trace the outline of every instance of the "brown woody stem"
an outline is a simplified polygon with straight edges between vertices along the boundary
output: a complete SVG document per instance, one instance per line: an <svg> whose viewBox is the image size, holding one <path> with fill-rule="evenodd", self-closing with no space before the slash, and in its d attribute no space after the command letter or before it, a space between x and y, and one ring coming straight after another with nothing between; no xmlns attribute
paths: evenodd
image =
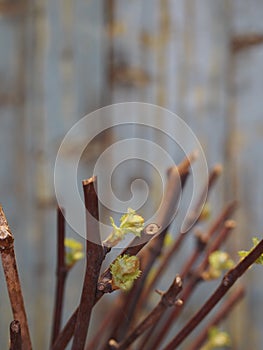
<svg viewBox="0 0 263 350"><path fill-rule="evenodd" d="M93 177L83 182L83 186L85 202L86 212L87 237L86 244L86 268L83 286L82 293L77 315L73 341L72 350L83 350L85 345L92 309L94 305L98 281L101 265L105 257L103 248L100 242L99 221L99 216L98 199L96 189L96 177Z"/></svg>
<svg viewBox="0 0 263 350"><path fill-rule="evenodd" d="M13 317L16 320L18 320L21 326L22 342L22 350L31 350L32 348L29 332L27 319L21 287L18 272L15 255L14 248L14 239L9 227L4 213L0 205L0 250L3 268L5 276L9 297L12 309Z"/></svg>
<svg viewBox="0 0 263 350"><path fill-rule="evenodd" d="M223 303L219 310L210 321L203 330L203 331L198 334L193 343L187 350L199 350L203 344L206 340L208 336L209 331L212 327L216 326L222 322L229 314L232 310L243 297L244 297L245 293L244 287L240 287L232 293L228 299Z"/></svg>
<svg viewBox="0 0 263 350"><path fill-rule="evenodd" d="M140 307L144 302L149 296L149 295L167 267L172 258L181 245L183 241L186 236L185 233L180 232L172 246L165 255L160 264L154 276L139 301ZM208 184L204 188L200 195L200 197L196 204L195 211L198 212L200 207L204 202L208 193L212 188L222 171L222 167L220 165L216 165L211 171L209 175ZM219 227L217 226L221 225L221 219L218 225L218 223L212 228L214 233ZM198 219L195 223L196 224L198 223ZM223 221L225 221L225 217Z"/></svg>
<svg viewBox="0 0 263 350"><path fill-rule="evenodd" d="M213 251L217 250L220 246L226 239L235 226L234 220L226 221L224 226L214 241L210 244L202 261L197 269L193 274L185 288L184 288L180 297L184 302L183 306L185 306L190 297L195 289L195 288L202 280L201 276L202 274L208 266L209 262L209 256ZM177 318L182 310L182 308L176 307L170 315L156 336L152 346L153 349L157 349L160 344L169 330L173 323ZM189 271L184 271L185 274Z"/></svg>
<svg viewBox="0 0 263 350"><path fill-rule="evenodd" d="M181 330L163 350L173 350L177 348L185 339L199 324L214 307L225 295L234 284L245 272L260 256L263 252L263 240L261 240L251 252L232 269L227 272L223 278L219 286L212 295Z"/></svg>
<svg viewBox="0 0 263 350"><path fill-rule="evenodd" d="M15 320L11 322L10 327L10 341L9 350L22 350L22 344L21 333L21 329L19 321Z"/></svg>
<svg viewBox="0 0 263 350"><path fill-rule="evenodd" d="M182 281L180 277L181 276L177 276L167 291L167 292L163 293L160 301L158 304L150 313L120 344L113 340L110 340L109 344L112 349L124 350L128 348L132 343L148 329L157 323L161 316L167 308L175 305L177 301L177 296L182 289Z"/></svg>
<svg viewBox="0 0 263 350"><path fill-rule="evenodd" d="M137 254L144 246L146 244L154 237L160 233L160 227L156 224L153 223L146 226L142 233L142 238L135 238L129 245L120 255L126 254L133 255ZM73 334L79 308L77 308L69 319L65 326L60 333L55 343L52 348L52 350L60 350L65 348L70 340ZM107 283L109 283L109 278L110 269L108 268L101 276L99 279L98 286L100 288L100 284L102 280L106 274L107 281L102 285L109 286L102 291L97 288L94 304L95 305L105 293L107 288L107 292L111 292L111 285Z"/></svg>
<svg viewBox="0 0 263 350"><path fill-rule="evenodd" d="M168 178L161 208L156 221L162 228L161 234L151 240L143 250L138 254L141 260L142 276L136 282L133 288L129 293L121 294L120 298L123 299L121 303L123 307L120 314L115 320L113 330L111 337L117 339L125 334L136 312L136 307L144 286L147 277L155 261L162 251L164 239L169 225L175 217L182 189L186 182L191 164L194 162L197 156L196 152L193 152L187 157L177 166L171 167L168 171ZM124 323L121 315L124 311L126 315L125 321Z"/></svg>
<svg viewBox="0 0 263 350"><path fill-rule="evenodd" d="M56 285L56 289L54 309L51 344L55 344L54 343L59 333L61 326L62 313L64 300L65 284L68 273L68 270L65 263L65 246L64 242L65 238L65 219L63 214L63 210L58 207L57 210L57 258Z"/></svg>

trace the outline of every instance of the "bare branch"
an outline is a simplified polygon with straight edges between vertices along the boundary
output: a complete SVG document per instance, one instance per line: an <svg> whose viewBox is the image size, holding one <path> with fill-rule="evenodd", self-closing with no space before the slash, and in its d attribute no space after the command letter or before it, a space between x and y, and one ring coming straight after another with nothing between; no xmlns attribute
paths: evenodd
<svg viewBox="0 0 263 350"><path fill-rule="evenodd" d="M15 320L11 322L10 327L10 343L9 350L22 350L22 344L21 333L21 329L19 321Z"/></svg>
<svg viewBox="0 0 263 350"><path fill-rule="evenodd" d="M83 350L85 345L92 309L94 305L98 281L101 265L105 257L103 248L99 241L100 234L99 229L99 218L98 199L96 189L96 178L93 177L88 180L83 182L84 195L85 199L87 227L86 254L87 261L86 262L86 269L81 298L75 327L72 350Z"/></svg>
<svg viewBox="0 0 263 350"><path fill-rule="evenodd" d="M64 300L65 283L68 274L68 270L65 263L65 247L64 243L65 237L65 219L63 214L63 210L58 207L57 210L57 262L56 285L56 289L53 320L52 333L51 344L55 344L54 343L59 333L61 326L62 313Z"/></svg>
<svg viewBox="0 0 263 350"><path fill-rule="evenodd" d="M124 350L128 348L141 334L158 322L158 321L167 308L175 305L176 303L181 304L176 298L179 293L182 289L182 281L180 276L176 276L173 282L169 288L166 293L162 293L162 298L158 304L150 313L122 342L118 343L114 340L110 340L109 344L112 349Z"/></svg>
<svg viewBox="0 0 263 350"><path fill-rule="evenodd" d="M199 324L214 307L225 295L234 284L245 272L260 256L263 252L263 240L261 240L255 248L242 260L232 269L227 272L223 278L219 286L211 296L182 329L163 350L173 350L177 348L185 339Z"/></svg>
<svg viewBox="0 0 263 350"><path fill-rule="evenodd" d="M7 285L9 297L12 309L13 317L16 320L18 320L21 326L22 342L22 350L31 350L32 348L29 332L27 319L21 287L18 272L15 255L14 248L14 238L11 232L6 219L5 215L1 206L0 207L0 250L3 268Z"/></svg>

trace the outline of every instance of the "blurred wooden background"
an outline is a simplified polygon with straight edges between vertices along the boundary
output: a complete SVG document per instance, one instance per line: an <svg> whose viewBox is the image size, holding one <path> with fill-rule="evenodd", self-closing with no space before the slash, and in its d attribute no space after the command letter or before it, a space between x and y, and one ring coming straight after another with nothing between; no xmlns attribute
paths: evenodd
<svg viewBox="0 0 263 350"><path fill-rule="evenodd" d="M140 1L114 0L49 0L0 0L0 201L4 208L16 240L16 250L35 349L44 349L48 348L50 324L53 302L55 259L55 199L53 185L53 168L57 150L64 135L75 122L89 112L113 102L138 101L147 102L163 106L174 112L186 121L202 143L209 166L221 161L224 167L224 174L213 197L213 202L219 210L224 202L237 197L241 205L237 215L238 229L229 248L233 250L249 247L252 235L262 235L263 186L262 182L263 164L263 98L263 2L259 0L179 0L175 1L163 0ZM229 325L235 349L262 348L263 297L262 270L255 268L249 272L248 285L248 297L235 313ZM11 318L10 310L3 276L1 271L0 316L0 348L7 349L7 331ZM77 300L80 286L79 277L84 267L80 265L69 280L68 301L66 319Z"/></svg>

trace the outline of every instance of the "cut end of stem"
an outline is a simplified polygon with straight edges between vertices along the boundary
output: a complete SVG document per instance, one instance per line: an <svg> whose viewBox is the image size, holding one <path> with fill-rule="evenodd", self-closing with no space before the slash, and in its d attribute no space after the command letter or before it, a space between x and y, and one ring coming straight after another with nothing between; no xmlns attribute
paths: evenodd
<svg viewBox="0 0 263 350"><path fill-rule="evenodd" d="M1 206L0 207L0 250L3 250L11 247L13 244L14 239L12 234L9 228L8 223L6 219L5 215Z"/></svg>
<svg viewBox="0 0 263 350"><path fill-rule="evenodd" d="M117 342L113 339L110 339L108 345L109 343L110 348L113 350L118 349L118 347L119 347Z"/></svg>
<svg viewBox="0 0 263 350"><path fill-rule="evenodd" d="M224 226L228 229L234 229L236 226L236 221L232 220L227 220L224 225L226 225Z"/></svg>
<svg viewBox="0 0 263 350"><path fill-rule="evenodd" d="M83 186L87 186L89 184L93 182L96 182L97 178L96 176L92 176L91 178L83 180L82 182Z"/></svg>
<svg viewBox="0 0 263 350"><path fill-rule="evenodd" d="M198 150L194 150L194 151L184 158L178 165L178 166L175 165L168 168L167 173L168 178L174 173L177 175L181 175L185 174L189 172L189 169L194 161L198 158L199 153Z"/></svg>
<svg viewBox="0 0 263 350"><path fill-rule="evenodd" d="M11 322L10 327L10 331L12 331L14 333L20 333L21 331L21 329L20 324L18 320L15 320Z"/></svg>
<svg viewBox="0 0 263 350"><path fill-rule="evenodd" d="M4 226L8 227L8 223L2 207L0 203L0 226Z"/></svg>
<svg viewBox="0 0 263 350"><path fill-rule="evenodd" d="M223 166L220 164L216 164L213 168L213 170L212 170L215 175L218 176L222 174L223 170Z"/></svg>
<svg viewBox="0 0 263 350"><path fill-rule="evenodd" d="M158 224L152 223L151 223L145 227L145 233L148 235L155 235L161 228Z"/></svg>
<svg viewBox="0 0 263 350"><path fill-rule="evenodd" d="M181 278L178 274L175 279L175 284L179 287L181 288L183 283Z"/></svg>

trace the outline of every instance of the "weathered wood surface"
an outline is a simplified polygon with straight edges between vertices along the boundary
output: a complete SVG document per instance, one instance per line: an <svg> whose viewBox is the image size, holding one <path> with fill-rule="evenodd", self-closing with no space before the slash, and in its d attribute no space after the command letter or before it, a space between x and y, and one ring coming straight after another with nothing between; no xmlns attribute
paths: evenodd
<svg viewBox="0 0 263 350"><path fill-rule="evenodd" d="M0 202L4 207L16 240L16 249L34 346L38 349L46 349L49 341L48 332L53 302L55 251L55 199L53 185L53 167L58 147L66 131L79 119L89 112L110 102L140 101L161 105L173 111L187 122L202 143L210 166L221 161L225 168L225 173L212 198L212 203L219 209L224 201L236 197L240 202L240 209L237 217L239 222L236 239L229 247L232 251L250 246L250 237L262 234L262 214L263 200L262 169L263 128L262 105L263 77L263 45L256 44L231 51L231 42L255 33L263 35L263 3L259 0L248 1L242 0L198 0L110 1L59 0L21 1L16 2L0 1L0 139ZM248 297L239 313L235 313L231 328L234 334L234 345L235 349L259 348L263 342L260 326L263 322L261 269L249 271L248 284ZM7 348L8 325L11 319L6 290L1 285L0 302L0 348ZM69 304L66 309L66 317L79 297L78 280L82 271L81 264L68 282L71 287L67 293ZM146 136L154 138L155 134L151 129ZM110 16L109 3L114 7ZM245 330L246 326L249 330L249 338ZM5 284L1 274L0 283ZM131 132L136 136L136 128Z"/></svg>

